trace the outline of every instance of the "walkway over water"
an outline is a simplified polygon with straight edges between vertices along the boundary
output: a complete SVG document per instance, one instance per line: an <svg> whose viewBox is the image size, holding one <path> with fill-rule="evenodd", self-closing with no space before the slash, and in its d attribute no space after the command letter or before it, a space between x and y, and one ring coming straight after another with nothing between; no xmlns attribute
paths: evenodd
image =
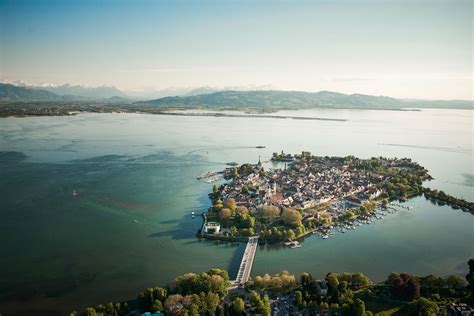
<svg viewBox="0 0 474 316"><path fill-rule="evenodd" d="M258 244L258 236L254 236L249 238L244 253L237 275L236 279L234 282L235 285L242 285L246 283L249 279L257 248Z"/></svg>

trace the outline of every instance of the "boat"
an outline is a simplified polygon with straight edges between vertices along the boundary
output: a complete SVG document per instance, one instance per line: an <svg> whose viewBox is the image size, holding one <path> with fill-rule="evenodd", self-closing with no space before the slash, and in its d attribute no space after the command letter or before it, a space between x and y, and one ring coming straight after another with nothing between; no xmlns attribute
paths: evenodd
<svg viewBox="0 0 474 316"><path fill-rule="evenodd" d="M74 196L78 196L78 194L74 188L72 195Z"/></svg>
<svg viewBox="0 0 474 316"><path fill-rule="evenodd" d="M138 220L134 219L133 221L136 223L138 223Z"/></svg>
<svg viewBox="0 0 474 316"><path fill-rule="evenodd" d="M259 145L260 146L256 146L256 148L260 149L265 148L267 147L263 146Z"/></svg>
<svg viewBox="0 0 474 316"><path fill-rule="evenodd" d="M330 238L329 237L329 235L325 235L321 238L326 239Z"/></svg>
<svg viewBox="0 0 474 316"><path fill-rule="evenodd" d="M195 214L194 210L192 213L191 211L191 215L194 216Z"/></svg>
<svg viewBox="0 0 474 316"><path fill-rule="evenodd" d="M299 242L297 241L288 241L284 243L284 245L289 246L292 248L297 248L301 246Z"/></svg>
<svg viewBox="0 0 474 316"><path fill-rule="evenodd" d="M227 163L225 164L227 165L232 166L236 166L239 164L236 162L229 162Z"/></svg>

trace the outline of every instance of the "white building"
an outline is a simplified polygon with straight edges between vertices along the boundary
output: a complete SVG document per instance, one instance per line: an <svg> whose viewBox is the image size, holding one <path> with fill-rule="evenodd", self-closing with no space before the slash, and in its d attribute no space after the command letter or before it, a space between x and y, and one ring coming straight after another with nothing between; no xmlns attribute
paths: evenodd
<svg viewBox="0 0 474 316"><path fill-rule="evenodd" d="M209 234L219 233L221 228L219 223L217 222L208 222L204 225L203 229L204 233Z"/></svg>

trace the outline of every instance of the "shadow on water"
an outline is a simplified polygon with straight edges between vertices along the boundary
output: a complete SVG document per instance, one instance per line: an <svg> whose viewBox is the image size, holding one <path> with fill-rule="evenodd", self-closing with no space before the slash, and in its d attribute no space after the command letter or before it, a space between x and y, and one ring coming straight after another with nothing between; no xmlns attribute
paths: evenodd
<svg viewBox="0 0 474 316"><path fill-rule="evenodd" d="M232 279L236 279L239 267L246 247L246 243L238 243L238 245L236 248L235 252L231 261L229 264L227 271L228 271L229 277L232 281Z"/></svg>

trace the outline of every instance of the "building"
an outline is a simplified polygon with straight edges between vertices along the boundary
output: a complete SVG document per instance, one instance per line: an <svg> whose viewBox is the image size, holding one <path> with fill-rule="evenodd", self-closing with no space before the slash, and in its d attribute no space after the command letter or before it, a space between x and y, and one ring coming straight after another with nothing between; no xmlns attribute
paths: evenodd
<svg viewBox="0 0 474 316"><path fill-rule="evenodd" d="M203 232L207 234L210 234L219 233L221 228L219 223L217 222L208 222L204 225L203 230Z"/></svg>

